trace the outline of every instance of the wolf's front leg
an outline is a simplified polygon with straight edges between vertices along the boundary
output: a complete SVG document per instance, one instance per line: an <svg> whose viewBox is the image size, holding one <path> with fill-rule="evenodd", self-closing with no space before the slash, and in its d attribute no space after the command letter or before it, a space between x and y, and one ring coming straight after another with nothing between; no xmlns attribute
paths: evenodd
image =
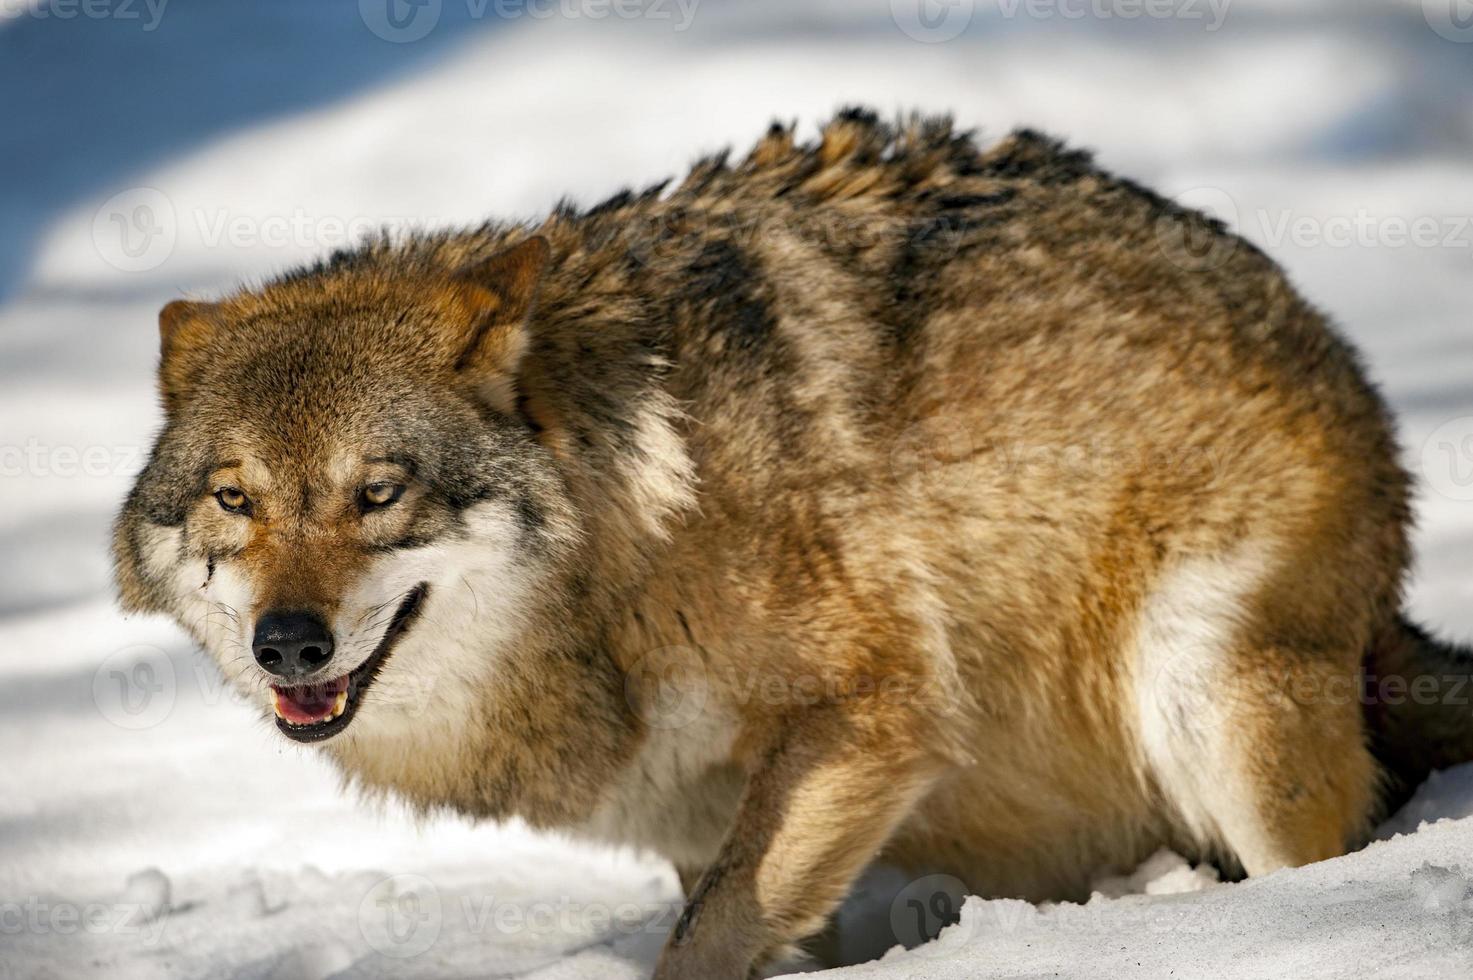
<svg viewBox="0 0 1473 980"><path fill-rule="evenodd" d="M719 854L688 895L686 908L667 942L654 975L655 980L743 980L759 964L820 929L860 873L935 780L943 765L941 755L909 711L861 698L840 706L825 706L793 717L779 727L754 767L733 824Z"/></svg>

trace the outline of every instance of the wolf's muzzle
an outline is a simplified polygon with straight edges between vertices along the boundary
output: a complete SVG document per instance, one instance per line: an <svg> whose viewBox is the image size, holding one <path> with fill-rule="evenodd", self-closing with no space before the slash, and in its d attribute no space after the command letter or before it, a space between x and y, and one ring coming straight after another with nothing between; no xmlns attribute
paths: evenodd
<svg viewBox="0 0 1473 980"><path fill-rule="evenodd" d="M373 683L396 644L416 618L429 591L428 583L420 583L405 594L378 644L366 660L348 672L334 678L310 677L292 677L270 684L277 727L292 740L306 743L322 741L339 733L352 721L362 700L362 695Z"/></svg>
<svg viewBox="0 0 1473 980"><path fill-rule="evenodd" d="M314 614L303 612L268 612L258 620L253 639L253 650L256 661L264 670L279 677L296 679L310 676L330 660L334 649L333 635L324 622Z"/></svg>

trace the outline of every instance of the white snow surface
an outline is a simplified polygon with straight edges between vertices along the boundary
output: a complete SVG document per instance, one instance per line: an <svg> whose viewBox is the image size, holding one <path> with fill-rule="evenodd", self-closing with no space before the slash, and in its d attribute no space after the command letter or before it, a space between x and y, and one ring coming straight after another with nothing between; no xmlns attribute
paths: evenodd
<svg viewBox="0 0 1473 980"><path fill-rule="evenodd" d="M365 227L535 216L565 193L584 203L676 172L702 151L750 142L773 117L812 123L843 103L950 111L988 139L1027 123L1096 149L1103 163L1227 218L1278 259L1359 346L1398 413L1407 462L1423 481L1410 609L1426 625L1467 639L1473 628L1473 46L1434 2L1229 2L1219 28L1192 19L1021 14L1017 10L1140 10L1131 3L941 3L969 17L954 39L924 44L902 0L761 0L659 5L669 17L514 16L497 22L484 4L448 0L423 40L387 42L365 28L375 0L218 2L88 7L52 0L0 3L0 82L8 97L0 145L0 713L0 978L647 977L680 899L671 869L649 856L595 849L531 831L369 808L346 796L313 751L290 745L232 697L173 625L121 617L110 604L106 527L158 423L152 385L157 307L180 294L205 296L318 255ZM1099 893L1085 906L971 898L939 941L833 974L883 978L1462 978L1473 976L1473 766L1437 774L1362 852L1238 884L1163 852L1139 869L1098 869ZM858 899L843 919L871 948L884 949L895 910Z"/></svg>

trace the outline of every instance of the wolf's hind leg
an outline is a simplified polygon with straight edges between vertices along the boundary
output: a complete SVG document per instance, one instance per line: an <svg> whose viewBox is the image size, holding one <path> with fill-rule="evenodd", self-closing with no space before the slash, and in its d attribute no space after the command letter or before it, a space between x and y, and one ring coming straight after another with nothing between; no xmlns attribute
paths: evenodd
<svg viewBox="0 0 1473 980"><path fill-rule="evenodd" d="M1342 855L1363 836L1374 804L1378 773L1365 739L1355 671L1349 662L1337 665L1309 660L1291 651L1267 650L1253 654L1235 653L1190 717L1180 716L1170 765L1158 768L1159 781L1199 841L1231 853L1250 876Z"/></svg>
<svg viewBox="0 0 1473 980"><path fill-rule="evenodd" d="M1337 856L1359 840L1372 811L1378 773L1367 745L1357 684L1362 652L1347 635L1306 648L1286 648L1269 638L1312 635L1303 616L1297 630L1276 628L1266 621L1262 595L1274 567L1263 549L1248 548L1183 562L1162 578L1143 606L1137 640L1136 706L1141 745L1151 780L1188 835L1206 849L1229 851L1251 875ZM1327 625L1327 637L1341 632Z"/></svg>

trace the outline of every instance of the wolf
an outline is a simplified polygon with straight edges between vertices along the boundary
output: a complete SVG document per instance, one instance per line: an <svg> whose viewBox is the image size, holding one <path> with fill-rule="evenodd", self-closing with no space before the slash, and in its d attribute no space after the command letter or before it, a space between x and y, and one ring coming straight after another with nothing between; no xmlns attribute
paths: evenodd
<svg viewBox="0 0 1473 980"><path fill-rule="evenodd" d="M1473 757L1468 651L1434 639L1403 618L1411 492L1386 407L1355 354L1264 254L1220 223L1101 170L1087 153L1027 130L985 148L945 117L881 118L856 108L838 113L810 140L777 123L744 158L706 157L681 182L621 193L587 210L566 202L540 222L375 237L313 265L215 301L171 301L160 313L162 432L116 523L114 547L122 606L172 616L285 738L315 746L359 793L490 820L511 819L660 853L676 867L688 899L657 964L657 978L740 978L817 936L862 872L878 859L918 877L943 874L977 895L1083 900L1098 870L1129 868L1163 845L1246 876L1331 858L1364 841L1372 822L1432 769Z"/></svg>

